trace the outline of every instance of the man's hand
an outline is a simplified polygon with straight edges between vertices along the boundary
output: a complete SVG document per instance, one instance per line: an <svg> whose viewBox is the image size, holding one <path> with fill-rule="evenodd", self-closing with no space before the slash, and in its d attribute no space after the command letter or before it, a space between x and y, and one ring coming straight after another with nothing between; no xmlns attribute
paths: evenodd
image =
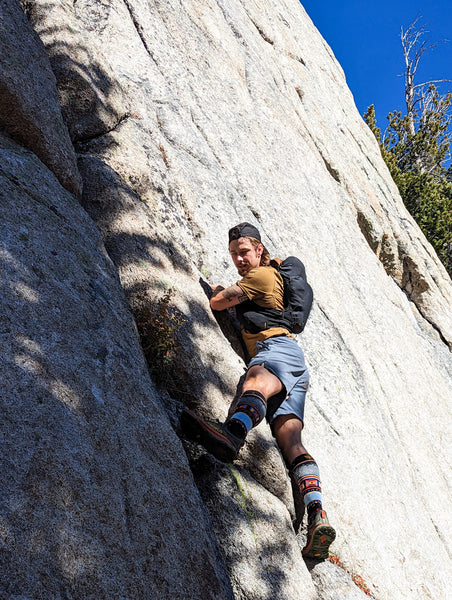
<svg viewBox="0 0 452 600"><path fill-rule="evenodd" d="M238 285L235 284L225 289L223 286L212 286L214 292L210 300L210 305L213 310L223 310L243 302L248 299L246 295Z"/></svg>
<svg viewBox="0 0 452 600"><path fill-rule="evenodd" d="M212 291L213 289L213 293L212 297L216 296L219 292L224 290L225 289L223 286L219 285L211 285Z"/></svg>

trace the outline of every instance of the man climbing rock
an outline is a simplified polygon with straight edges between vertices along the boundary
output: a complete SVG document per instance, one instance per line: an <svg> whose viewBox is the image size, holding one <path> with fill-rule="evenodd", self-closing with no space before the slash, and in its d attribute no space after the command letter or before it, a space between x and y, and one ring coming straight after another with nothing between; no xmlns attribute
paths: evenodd
<svg viewBox="0 0 452 600"><path fill-rule="evenodd" d="M305 557L318 558L327 558L329 546L335 538L335 530L331 526L323 509L318 465L303 445L301 436L303 425L305 399L309 381L309 376L303 353L287 327L287 321L275 319L274 315L282 314L284 306L284 281L277 268L279 261L271 261L269 253L262 243L258 229L245 221L229 230L229 252L241 278L237 283L227 288L216 286L210 301L211 308L219 311L234 306L242 326L242 335L251 359L249 363L240 398L234 402L225 423L215 423L203 419L190 410L183 410L181 417L181 427L188 438L201 444L218 459L224 462L232 462L237 456L250 430L255 427L266 417L291 475L303 498L308 516L308 532L306 545L302 552ZM250 327L247 316L268 310L273 316L270 326Z"/></svg>

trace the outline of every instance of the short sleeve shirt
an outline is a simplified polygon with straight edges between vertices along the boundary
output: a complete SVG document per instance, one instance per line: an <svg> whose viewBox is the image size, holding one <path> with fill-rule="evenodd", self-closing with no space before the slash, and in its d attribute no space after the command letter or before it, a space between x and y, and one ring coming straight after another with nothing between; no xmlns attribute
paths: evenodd
<svg viewBox="0 0 452 600"><path fill-rule="evenodd" d="M276 269L270 266L261 266L252 270L236 283L250 300L262 307L283 310L283 300L284 286L282 278ZM251 358L256 354L256 343L275 336L284 336L293 337L288 330L282 327L273 327L266 330L253 334L248 332L242 328L242 335Z"/></svg>

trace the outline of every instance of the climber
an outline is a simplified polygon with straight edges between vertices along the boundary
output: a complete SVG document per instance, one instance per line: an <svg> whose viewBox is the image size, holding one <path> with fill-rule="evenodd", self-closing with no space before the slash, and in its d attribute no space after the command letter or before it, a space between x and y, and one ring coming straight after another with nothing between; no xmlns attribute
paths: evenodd
<svg viewBox="0 0 452 600"><path fill-rule="evenodd" d="M188 409L183 410L181 417L181 427L188 438L201 444L218 459L224 462L232 462L237 456L250 430L255 427L266 417L292 478L300 490L308 515L308 527L307 542L302 552L305 557L316 558L327 558L329 546L335 538L335 531L329 522L323 509L318 466L302 443L301 435L303 427L304 407L309 378L302 351L287 328L276 326L252 334L243 327L243 314L247 307L257 311L261 307L282 310L284 286L283 279L277 270L270 265L270 255L262 242L258 229L245 221L229 230L229 251L233 262L241 278L237 283L229 287L216 286L210 301L211 309L219 311L236 305L237 316L242 323L242 336L251 357L240 396L231 406L227 420L223 423L207 421Z"/></svg>

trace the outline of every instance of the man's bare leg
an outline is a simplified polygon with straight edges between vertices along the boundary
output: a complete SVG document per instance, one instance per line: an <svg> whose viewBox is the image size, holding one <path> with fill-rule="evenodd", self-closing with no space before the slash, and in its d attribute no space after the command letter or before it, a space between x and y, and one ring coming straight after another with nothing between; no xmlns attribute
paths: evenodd
<svg viewBox="0 0 452 600"><path fill-rule="evenodd" d="M303 445L301 435L303 427L302 421L294 415L281 415L276 418L273 425L273 431L278 445L289 468L290 474L294 484L299 491L308 513L308 531L306 545L303 550L303 555L307 557L324 559L328 557L329 547L336 535L334 530L329 523L325 512L322 507L320 480L318 467L315 461Z"/></svg>
<svg viewBox="0 0 452 600"><path fill-rule="evenodd" d="M289 466L295 458L302 454L308 454L302 443L301 434L303 427L302 421L293 414L278 416L275 420L273 426L273 430L276 440L286 462ZM252 390L257 390L267 399L281 392L283 386L280 380L262 365L257 365L250 368L247 374L242 390L242 394Z"/></svg>
<svg viewBox="0 0 452 600"><path fill-rule="evenodd" d="M302 421L294 415L290 414L288 415L281 415L276 418L273 424L273 430L275 438L286 462L289 466L296 457L303 454L307 454L307 449L303 446L301 434L303 427Z"/></svg>
<svg viewBox="0 0 452 600"><path fill-rule="evenodd" d="M280 392L283 387L279 379L262 366L253 366L248 371L243 386L241 395L234 410L225 423L214 423L202 418L188 408L182 411L180 422L182 429L189 439L199 442L213 455L224 462L232 462L237 456L240 449L243 445L248 432L259 424L265 417L267 406L267 398Z"/></svg>

